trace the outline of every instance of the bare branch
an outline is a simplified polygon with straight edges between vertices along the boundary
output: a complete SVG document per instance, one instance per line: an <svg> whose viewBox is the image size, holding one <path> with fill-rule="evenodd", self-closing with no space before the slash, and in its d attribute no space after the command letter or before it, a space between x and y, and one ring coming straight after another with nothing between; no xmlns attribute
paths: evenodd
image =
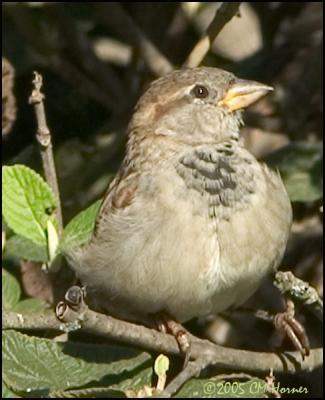
<svg viewBox="0 0 325 400"><path fill-rule="evenodd" d="M36 138L40 146L40 150L45 177L47 182L55 194L57 201L57 207L56 212L58 219L60 232L63 228L62 213L59 190L52 148L51 134L47 124L43 100L45 97L41 91L43 79L40 73L34 72L34 81L33 79L34 88L28 102L34 106L37 124Z"/></svg>
<svg viewBox="0 0 325 400"><path fill-rule="evenodd" d="M184 64L185 67L189 67L191 68L199 66L210 49L214 41L219 33L227 23L231 20L234 15L238 13L239 7L242 2L223 2L217 10L215 15L212 21L206 31L206 33L198 42L194 47L188 57Z"/></svg>
<svg viewBox="0 0 325 400"><path fill-rule="evenodd" d="M11 311L3 311L2 322L4 329L30 329L37 330L50 329L68 331L79 327L86 332L120 341L146 350L182 356L176 340L173 336L159 332L149 328L113 318L93 311L86 307L79 313L68 306L63 314L64 323L60 322L53 314L38 313L21 315ZM207 365L217 365L224 368L245 371L253 371L259 373L267 373L272 366L275 373L285 372L290 373L306 370L310 371L322 365L323 359L323 348L312 349L308 357L302 362L299 352L273 353L266 353L226 348L198 338L192 336L191 355L193 359L204 359Z"/></svg>
<svg viewBox="0 0 325 400"><path fill-rule="evenodd" d="M163 392L162 392L156 397L161 398L169 398L181 388L185 382L194 377L198 377L203 369L204 369L210 364L203 356L197 359L188 363L186 367L170 382Z"/></svg>
<svg viewBox="0 0 325 400"><path fill-rule="evenodd" d="M280 290L281 294L287 295L293 300L297 302L301 303L305 306L321 321L323 321L323 302L315 288L311 287L308 283L296 277L293 273L289 271L285 272L279 270L276 274L274 283L276 287Z"/></svg>
<svg viewBox="0 0 325 400"><path fill-rule="evenodd" d="M63 330L63 324L57 319L55 315L52 311L47 313L33 313L26 315L10 311L4 311L2 315L2 319L3 329L16 329L39 330Z"/></svg>

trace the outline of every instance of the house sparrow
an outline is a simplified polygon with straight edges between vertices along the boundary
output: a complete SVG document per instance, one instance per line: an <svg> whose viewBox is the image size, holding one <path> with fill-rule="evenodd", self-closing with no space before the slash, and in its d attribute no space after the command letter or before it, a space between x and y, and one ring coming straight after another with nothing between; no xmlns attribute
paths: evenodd
<svg viewBox="0 0 325 400"><path fill-rule="evenodd" d="M115 178L110 185L98 213L94 232L89 242L69 252L68 259L88 292L106 312L123 319L144 321L149 315L165 311L181 323L196 317L223 311L232 306L239 305L252 295L266 275L277 268L282 259L291 226L292 212L289 199L279 174L260 163L246 150L240 137L241 110L273 89L265 84L239 79L231 73L215 68L201 67L175 71L155 81L138 101L128 128L128 140L125 158Z"/></svg>

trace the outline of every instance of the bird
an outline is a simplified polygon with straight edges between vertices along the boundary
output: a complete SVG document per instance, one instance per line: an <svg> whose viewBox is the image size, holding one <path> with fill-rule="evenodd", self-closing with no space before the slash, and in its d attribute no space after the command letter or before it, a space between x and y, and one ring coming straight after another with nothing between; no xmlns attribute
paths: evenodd
<svg viewBox="0 0 325 400"><path fill-rule="evenodd" d="M289 198L279 173L260 162L246 149L240 131L243 124L241 111L274 89L268 85L239 78L227 71L213 67L198 67L175 70L152 82L136 104L129 124L125 158L104 196L96 218L94 231L88 242L69 250L67 259L97 307L116 317L132 321L146 321L150 316L165 312L181 324L198 317L219 313L242 304L257 290L264 278L278 268L285 250L292 222L292 210Z"/></svg>

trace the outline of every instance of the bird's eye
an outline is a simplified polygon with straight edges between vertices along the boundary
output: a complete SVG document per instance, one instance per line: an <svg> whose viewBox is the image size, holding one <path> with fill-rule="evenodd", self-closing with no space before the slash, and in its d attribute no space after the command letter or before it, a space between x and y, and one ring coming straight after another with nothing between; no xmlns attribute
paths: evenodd
<svg viewBox="0 0 325 400"><path fill-rule="evenodd" d="M193 95L197 98L203 99L204 98L208 97L209 93L208 89L205 86L201 85L196 85L192 90Z"/></svg>

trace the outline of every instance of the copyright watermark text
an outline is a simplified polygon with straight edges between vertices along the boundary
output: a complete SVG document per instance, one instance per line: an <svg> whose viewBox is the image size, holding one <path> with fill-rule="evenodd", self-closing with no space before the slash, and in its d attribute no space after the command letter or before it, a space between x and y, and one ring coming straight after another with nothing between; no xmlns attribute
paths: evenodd
<svg viewBox="0 0 325 400"><path fill-rule="evenodd" d="M240 382L236 381L232 382L228 381L229 382L215 382L211 381L204 384L203 390L206 395L243 395L247 394L252 395L256 395L273 391L282 394L308 394L308 390L305 386L293 387L281 387L280 383L273 384L271 385L257 380L250 382Z"/></svg>

